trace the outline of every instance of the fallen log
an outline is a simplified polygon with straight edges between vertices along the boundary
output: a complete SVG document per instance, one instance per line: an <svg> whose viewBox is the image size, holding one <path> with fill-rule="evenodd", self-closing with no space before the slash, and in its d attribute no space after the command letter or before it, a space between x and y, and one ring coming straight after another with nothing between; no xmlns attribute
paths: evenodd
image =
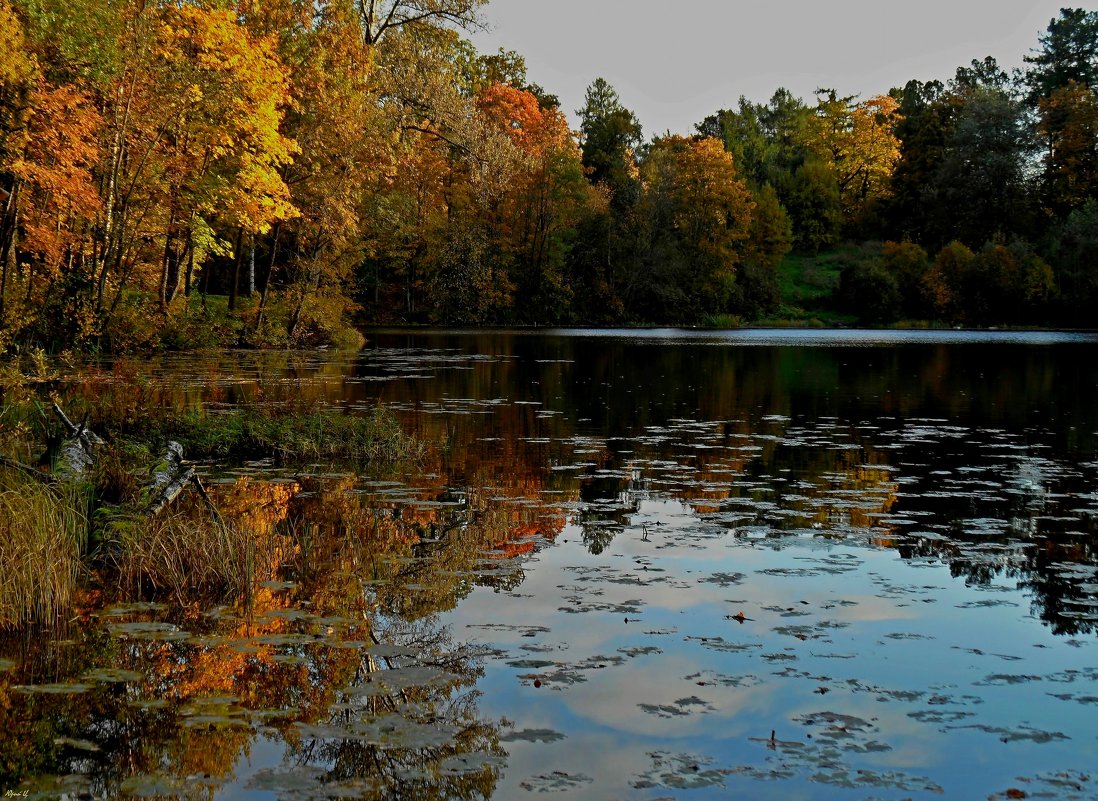
<svg viewBox="0 0 1098 801"><path fill-rule="evenodd" d="M89 429L87 417L77 427L55 401L51 407L66 429L68 436L60 446L54 472L60 479L80 479L88 473L94 464L96 450L106 444L102 438Z"/></svg>
<svg viewBox="0 0 1098 801"><path fill-rule="evenodd" d="M0 466L2 466L19 471L29 476L42 483L49 485L55 485L57 481L56 477L33 466L23 463L0 454Z"/></svg>
<svg viewBox="0 0 1098 801"><path fill-rule="evenodd" d="M185 463L182 445L175 441L170 441L164 458L153 472L152 480L146 493L152 498L146 507L146 513L151 517L155 517L175 501L188 486L193 486L217 522L222 523L221 515L206 491L193 465Z"/></svg>

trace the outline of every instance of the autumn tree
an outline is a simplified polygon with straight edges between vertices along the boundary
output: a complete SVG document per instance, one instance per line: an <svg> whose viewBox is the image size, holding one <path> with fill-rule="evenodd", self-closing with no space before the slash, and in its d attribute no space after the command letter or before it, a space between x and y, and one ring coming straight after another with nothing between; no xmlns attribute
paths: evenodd
<svg viewBox="0 0 1098 801"><path fill-rule="evenodd" d="M1038 104L1040 118L1038 130L1046 149L1042 181L1044 198L1050 209L1057 214L1065 214L1098 195L1098 99L1091 88L1072 80L1054 90L1049 97L1039 99Z"/></svg>
<svg viewBox="0 0 1098 801"><path fill-rule="evenodd" d="M158 105L152 139L146 144L150 168L159 171L158 208L165 214L159 292L161 305L166 307L178 290L183 275L182 268L196 244L196 232L212 231L215 225L235 232L236 266L241 264L240 252L243 236L267 232L271 224L297 215L279 168L289 163L297 147L279 131L287 101L288 75L274 51L273 41L250 38L232 13L187 6L166 9L158 30L154 53L154 81L150 89L159 97L174 99ZM234 308L239 288L239 272L230 279L230 310Z"/></svg>
<svg viewBox="0 0 1098 801"><path fill-rule="evenodd" d="M580 217L598 204L598 196L585 179L580 153L563 114L558 108L546 108L535 94L503 84L494 84L480 93L477 99L478 108L498 128L506 132L525 157L516 171L499 210L500 235L514 259L510 273L516 289L515 308L517 319L522 322L558 322L566 318L571 301L571 290L566 273L566 260Z"/></svg>
<svg viewBox="0 0 1098 801"><path fill-rule="evenodd" d="M474 97L463 91L464 53L456 33L414 24L390 35L382 48L377 89L388 129L394 132L395 141L386 175L373 202L380 207L367 233L368 245L377 254L373 260L379 273L378 285L402 284L403 316L413 320L422 311L420 299L446 320L466 322L485 321L492 309L510 306L510 288L499 254L490 247L492 219L496 217L509 180L524 158L511 136L478 111ZM402 215L388 210L413 201L431 226L405 230L416 245L392 251L391 225L402 226ZM417 184L408 182L409 173L433 163L436 172ZM406 170L402 165L407 159L414 163Z"/></svg>
<svg viewBox="0 0 1098 801"><path fill-rule="evenodd" d="M299 215L274 222L269 231L255 237L256 284L261 292L253 326L257 341L308 344L324 341L353 342L348 319L357 306L354 302L356 274L367 252L364 197L374 190L378 174L385 169L389 159L388 130L383 121L372 85L374 62L369 48L363 43L358 14L350 4L336 0L307 8L291 0L266 0L245 23L258 36L277 37L277 54L289 72L289 102L280 128L283 136L297 143L298 153L279 170Z"/></svg>
<svg viewBox="0 0 1098 801"><path fill-rule="evenodd" d="M900 155L899 142L895 133L899 104L893 96L884 95L856 103L854 97L839 97L834 90L819 90L816 110L809 126L806 145L834 173L845 218L848 224L854 224L873 211L873 206L888 196L891 177Z"/></svg>
<svg viewBox="0 0 1098 801"><path fill-rule="evenodd" d="M90 225L101 205L92 172L98 156L98 136L101 120L86 94L72 86L51 86L41 78L31 95L25 148L11 166L15 184L14 210L19 224L22 268L19 273L20 296L8 298L3 308L12 315L4 321L16 334L20 325L34 326L36 339L62 334L68 341L80 341L91 333L93 320L86 305L88 273L85 261L90 257ZM11 288L6 271L2 283L5 295ZM22 314L16 312L15 304L20 304Z"/></svg>
<svg viewBox="0 0 1098 801"><path fill-rule="evenodd" d="M423 24L435 26L445 25L468 29L480 24L477 13L488 0L354 0L361 19L361 29L363 41L367 46L377 45L388 35L408 26Z"/></svg>
<svg viewBox="0 0 1098 801"><path fill-rule="evenodd" d="M738 177L730 155L717 139L668 136L654 140L641 166L642 194L638 211L643 239L639 242L638 269L633 275L630 294L634 304L648 319L682 321L699 312L721 313L728 310L738 270L744 258L754 204L745 183Z"/></svg>
<svg viewBox="0 0 1098 801"><path fill-rule="evenodd" d="M14 272L18 200L18 180L13 168L25 144L26 117L30 107L30 96L35 84L37 65L29 49L21 21L7 0L0 0L0 51L5 55L0 61L0 274L0 329L7 326L6 302L9 277Z"/></svg>

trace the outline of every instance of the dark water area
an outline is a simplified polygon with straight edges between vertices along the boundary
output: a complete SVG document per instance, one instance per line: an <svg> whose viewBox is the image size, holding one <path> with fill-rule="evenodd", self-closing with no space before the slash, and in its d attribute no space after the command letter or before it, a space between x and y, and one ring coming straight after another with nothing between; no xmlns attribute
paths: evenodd
<svg viewBox="0 0 1098 801"><path fill-rule="evenodd" d="M201 466L221 505L241 512L268 538L273 575L245 604L179 604L164 598L91 611L52 637L14 639L0 645L0 765L11 785L45 797L408 798L727 799L1098 798L1098 358L1098 338L1089 335L995 332L669 332L370 332L363 353L188 355L141 365L160 401L180 409L292 403L356 415L383 405L432 446L430 458L382 475L322 464L292 470L266 463Z"/></svg>

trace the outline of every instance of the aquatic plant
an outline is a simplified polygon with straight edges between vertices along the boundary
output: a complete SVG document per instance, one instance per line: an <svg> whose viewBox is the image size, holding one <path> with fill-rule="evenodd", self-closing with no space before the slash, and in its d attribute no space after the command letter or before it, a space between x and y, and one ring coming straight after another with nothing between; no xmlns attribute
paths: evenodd
<svg viewBox="0 0 1098 801"><path fill-rule="evenodd" d="M58 619L71 605L85 567L82 560L88 538L87 489L84 485L53 487L4 468L0 473L0 566L0 628L12 627L31 621L50 621Z"/></svg>
<svg viewBox="0 0 1098 801"><path fill-rule="evenodd" d="M418 459L426 450L423 442L405 433L394 416L381 406L366 415L345 414L316 409L295 413L291 410L254 407L237 409L224 413L191 412L166 423L158 433L162 436L180 441L190 457L221 459L267 457L286 463L313 461L347 461L357 464Z"/></svg>
<svg viewBox="0 0 1098 801"><path fill-rule="evenodd" d="M280 562L280 538L269 534L262 536L247 527L184 510L176 513L151 519L137 517L115 520L111 528L111 564L116 569L119 588L135 597L169 595L183 605L199 595L237 598L246 597L258 582L274 578Z"/></svg>

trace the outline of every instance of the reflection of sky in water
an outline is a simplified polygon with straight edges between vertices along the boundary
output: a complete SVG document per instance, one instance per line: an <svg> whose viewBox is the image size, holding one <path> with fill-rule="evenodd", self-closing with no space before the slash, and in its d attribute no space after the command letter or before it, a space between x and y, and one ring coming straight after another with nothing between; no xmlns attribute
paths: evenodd
<svg viewBox="0 0 1098 801"><path fill-rule="evenodd" d="M688 796L722 798L734 790L752 798L852 797L838 785L820 781L821 766L831 763L830 782L854 781L872 796L923 797L918 788L939 783L950 797L980 797L1015 784L1017 777L1058 766L1082 768L1094 762L1093 707L1049 697L1064 690L1086 696L1095 692L1092 643L1070 645L1027 617L1028 599L1012 587L967 588L937 562L903 562L892 548L785 539L778 548L660 528L646 543L639 528L630 529L596 558L579 545L579 530L572 525L526 565L526 581L510 595L479 589L447 620L498 651L488 662L481 711L512 720L514 732L550 730L565 736L554 743L513 741L499 797L514 797L531 777L582 773L595 781L575 783L568 798L640 797L636 784L652 781L653 753L685 754L691 764L656 773L664 795L689 779L693 769L727 771L712 788ZM845 733L840 750L815 747L808 736L821 728L804 721L827 711L866 721L865 732ZM689 508L667 501L642 502L637 516L683 520ZM774 770L795 775L777 784L760 783L744 774ZM777 740L802 743L787 756L766 747L772 730ZM899 796L876 784L906 787ZM524 636L534 623L550 631ZM1073 683L1070 671L1092 669ZM749 620L729 619L742 611Z"/></svg>

